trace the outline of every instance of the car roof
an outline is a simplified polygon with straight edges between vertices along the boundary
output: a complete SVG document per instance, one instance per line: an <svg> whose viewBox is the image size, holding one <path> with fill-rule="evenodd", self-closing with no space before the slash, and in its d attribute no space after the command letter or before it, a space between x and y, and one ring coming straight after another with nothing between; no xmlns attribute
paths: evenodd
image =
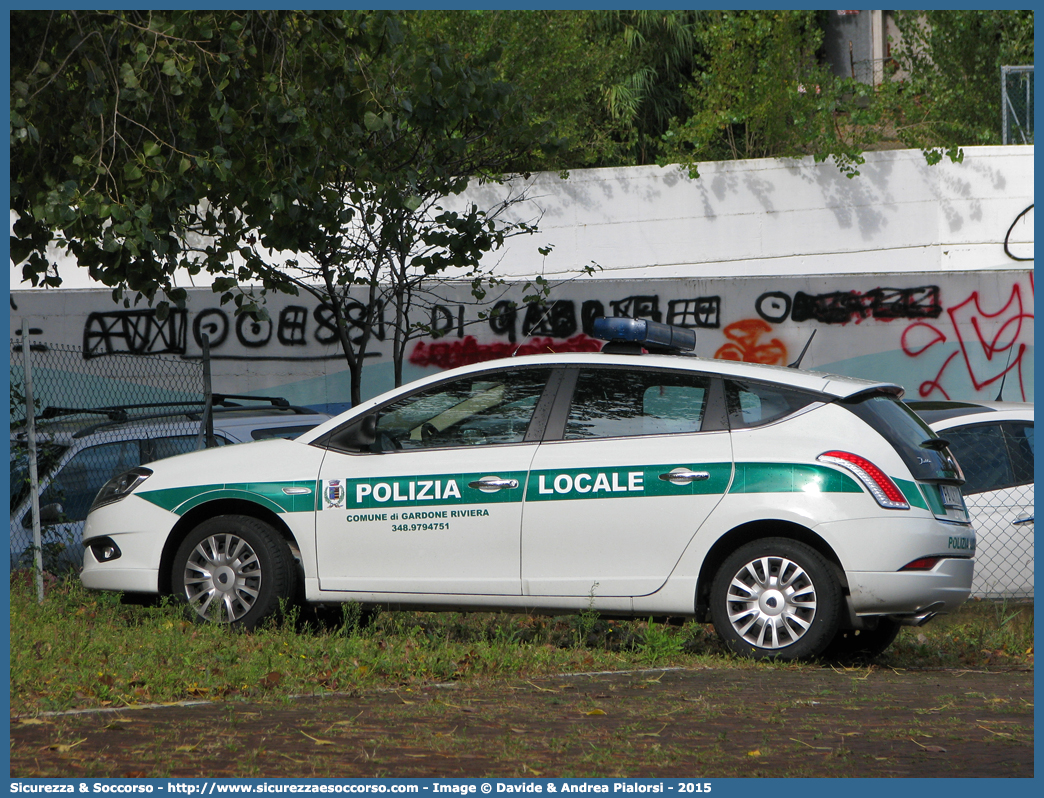
<svg viewBox="0 0 1044 798"><path fill-rule="evenodd" d="M143 432L155 434L159 430L165 435L193 435L199 432L202 417L199 411L171 411L150 413L128 418L98 420L99 416L83 414L42 420L36 424L36 434L43 440L66 446L74 446L80 441L113 441L134 439ZM313 426L329 418L328 414L306 408L294 407L214 407L214 429L238 438L244 430L248 440L250 430L269 427ZM28 437L24 429L11 430L11 440L22 442Z"/></svg>
<svg viewBox="0 0 1044 798"><path fill-rule="evenodd" d="M940 425L944 428L956 426L960 423L969 423L1008 420L1033 420L1033 403L993 401L968 401L914 400L906 403L927 423L933 426Z"/></svg>
<svg viewBox="0 0 1044 798"><path fill-rule="evenodd" d="M901 396L904 391L900 385L786 367L698 357L691 355L657 354L619 354L589 352L534 355L495 359L435 373L370 399L319 426L301 438L302 442L310 442L335 428L348 417L359 414L390 400L393 396L470 374L516 368L539 367L588 366L638 368L656 368L711 373L735 379L767 382L842 398L875 391Z"/></svg>

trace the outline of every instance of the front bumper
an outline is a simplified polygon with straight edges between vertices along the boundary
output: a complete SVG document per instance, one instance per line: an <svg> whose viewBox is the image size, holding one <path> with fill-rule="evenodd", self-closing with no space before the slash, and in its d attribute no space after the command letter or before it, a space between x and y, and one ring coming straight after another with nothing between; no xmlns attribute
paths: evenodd
<svg viewBox="0 0 1044 798"><path fill-rule="evenodd" d="M159 589L159 572L163 549L171 530L178 519L176 515L136 496L132 495L120 501L97 509L88 516L83 534L85 544L81 582L86 588L130 592L157 593ZM89 546L90 541L103 536L109 538L120 548L121 555L118 559L100 564Z"/></svg>

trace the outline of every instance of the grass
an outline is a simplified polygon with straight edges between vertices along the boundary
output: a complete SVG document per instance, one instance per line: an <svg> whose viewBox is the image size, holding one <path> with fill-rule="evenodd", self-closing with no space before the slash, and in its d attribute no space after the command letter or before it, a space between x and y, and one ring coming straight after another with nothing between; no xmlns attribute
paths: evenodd
<svg viewBox="0 0 1044 798"><path fill-rule="evenodd" d="M308 623L297 609L290 609L283 620L249 634L191 622L181 607L167 601L152 607L122 603L117 594L86 591L75 578L52 584L44 603L38 603L31 579L13 578L11 585L11 712L17 716L74 708L201 700L279 701L295 695L386 688L396 690L408 703L410 687L433 683L531 679L559 673L620 670L670 666L727 668L794 669L823 666L804 663L750 662L727 654L709 626L690 622L677 626L641 621L611 622L590 613L559 618L489 613L382 612L366 626L357 606L347 605L324 624ZM1033 667L1033 606L970 601L957 616L905 631L878 662L896 668L942 667L987 668Z"/></svg>

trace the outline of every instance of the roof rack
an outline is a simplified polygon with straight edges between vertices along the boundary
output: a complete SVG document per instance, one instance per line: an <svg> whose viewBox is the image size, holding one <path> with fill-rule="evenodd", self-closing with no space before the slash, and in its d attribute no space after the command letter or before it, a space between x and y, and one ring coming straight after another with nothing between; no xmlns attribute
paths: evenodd
<svg viewBox="0 0 1044 798"><path fill-rule="evenodd" d="M651 353L670 354L679 354L696 351L696 335L694 330L644 319L636 319L621 317L596 317L592 324L592 336L608 342L602 348L602 352L620 354L642 354L643 350Z"/></svg>
<svg viewBox="0 0 1044 798"><path fill-rule="evenodd" d="M138 422L183 416L194 421L201 421L206 409L205 401L191 401L129 404L92 408L62 407L48 406L37 416L40 421L77 416L100 416L105 419L79 429L72 434L74 438L84 437L99 430L131 422ZM276 412L298 415L313 414L317 412L309 408L292 405L285 398L277 397L224 394L212 394L212 412L221 413L248 410ZM259 404L243 404L243 402L256 402ZM147 411L136 413L131 411Z"/></svg>

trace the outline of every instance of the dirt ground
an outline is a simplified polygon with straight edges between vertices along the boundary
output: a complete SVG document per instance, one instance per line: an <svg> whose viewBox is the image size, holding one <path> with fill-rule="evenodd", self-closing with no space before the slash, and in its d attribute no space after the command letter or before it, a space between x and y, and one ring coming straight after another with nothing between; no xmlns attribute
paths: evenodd
<svg viewBox="0 0 1044 798"><path fill-rule="evenodd" d="M975 672L949 670L902 671L880 668L808 668L688 669L554 677L528 682L456 685L288 699L267 705L233 702L11 719L11 776L239 778L250 777L686 777L1033 777L1033 671Z"/></svg>

